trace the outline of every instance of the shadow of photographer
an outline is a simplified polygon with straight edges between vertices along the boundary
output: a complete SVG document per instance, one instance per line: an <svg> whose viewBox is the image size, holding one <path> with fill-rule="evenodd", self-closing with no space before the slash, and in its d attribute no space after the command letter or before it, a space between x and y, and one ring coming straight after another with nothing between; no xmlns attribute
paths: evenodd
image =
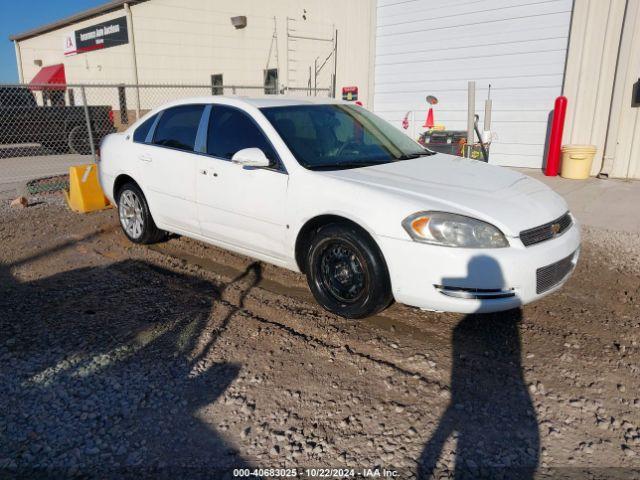
<svg viewBox="0 0 640 480"><path fill-rule="evenodd" d="M211 424L211 415L205 420L201 412L219 399L239 375L242 365L211 357L203 368L200 364L211 354L236 312L243 307L244 298L261 279L261 265L253 264L239 277L222 286L143 262L129 260L105 266L74 269L31 281L19 282L12 273L13 265L0 265L0 330L0 356L5 359L0 366L0 382L5 393L0 400L6 427L0 439L0 458L14 459L14 474L33 478L44 475L90 474L153 474L154 478L210 478L226 469L248 467L242 456ZM240 291L239 301L228 303L217 315L213 314L225 290L233 285ZM29 257L16 264L29 263Z"/></svg>
<svg viewBox="0 0 640 480"><path fill-rule="evenodd" d="M524 377L521 359L521 334L522 310L519 308L492 314L468 314L453 329L452 340L451 399L445 411L440 418L437 428L425 445L419 461L418 479L434 478L437 472L451 469L448 453L454 453L454 479L489 478L533 479L539 460L539 435L536 414ZM469 261L467 278L443 278L442 285L459 286L479 285L475 279L491 279L490 288L505 288L502 272L499 265L488 256L478 256ZM455 437L456 446L453 452L444 451L446 441Z"/></svg>

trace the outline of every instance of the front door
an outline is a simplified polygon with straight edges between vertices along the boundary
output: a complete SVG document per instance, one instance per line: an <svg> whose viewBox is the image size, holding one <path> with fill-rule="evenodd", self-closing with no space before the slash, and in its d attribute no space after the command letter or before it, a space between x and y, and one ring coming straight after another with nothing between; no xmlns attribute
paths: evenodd
<svg viewBox="0 0 640 480"><path fill-rule="evenodd" d="M206 155L199 156L196 180L198 210L202 234L212 239L275 258L284 258L285 213L288 176L282 167L273 147L259 127L248 114L237 108L215 104L212 109L207 132ZM245 148L260 148L273 163L271 168L259 168L245 167L231 162L232 155Z"/></svg>

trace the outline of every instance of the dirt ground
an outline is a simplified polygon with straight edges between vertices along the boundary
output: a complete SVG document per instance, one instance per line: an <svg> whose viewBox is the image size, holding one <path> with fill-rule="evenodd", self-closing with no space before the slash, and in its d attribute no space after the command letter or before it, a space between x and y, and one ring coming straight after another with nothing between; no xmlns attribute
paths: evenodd
<svg viewBox="0 0 640 480"><path fill-rule="evenodd" d="M147 474L172 478L218 477L231 468L297 468L300 476L313 477L306 467L341 468L348 471L315 473L358 475L365 468L387 468L401 478L563 478L640 478L640 243L637 237L585 229L581 259L573 277L561 291L519 310L489 315L434 314L397 304L377 317L352 322L327 313L313 301L302 276L180 237L151 247L131 245L119 230L114 210L81 216L67 211L59 196L49 196L27 209L0 209L0 471L18 475Z"/></svg>

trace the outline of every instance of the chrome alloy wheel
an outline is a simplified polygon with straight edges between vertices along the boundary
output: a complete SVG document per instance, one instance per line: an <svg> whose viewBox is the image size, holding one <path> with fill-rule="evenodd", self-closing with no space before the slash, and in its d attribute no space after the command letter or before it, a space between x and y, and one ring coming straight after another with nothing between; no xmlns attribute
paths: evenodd
<svg viewBox="0 0 640 480"><path fill-rule="evenodd" d="M120 201L118 206L119 210L119 216L122 227L130 237L137 239L142 236L144 229L143 208L140 199L136 193L130 190L125 190L120 197Z"/></svg>

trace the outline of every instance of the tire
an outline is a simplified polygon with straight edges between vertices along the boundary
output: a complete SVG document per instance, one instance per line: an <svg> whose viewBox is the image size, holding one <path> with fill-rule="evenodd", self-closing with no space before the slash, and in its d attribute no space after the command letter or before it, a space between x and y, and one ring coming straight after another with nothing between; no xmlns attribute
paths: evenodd
<svg viewBox="0 0 640 480"><path fill-rule="evenodd" d="M365 318L384 310L393 300L388 271L383 257L378 247L368 234L355 226L334 223L321 227L310 242L306 259L305 270L308 284L316 300L324 309L343 317L353 319Z"/></svg>
<svg viewBox="0 0 640 480"><path fill-rule="evenodd" d="M75 125L68 131L67 140L70 153L85 155L91 154L91 146L87 130L84 125Z"/></svg>
<svg viewBox="0 0 640 480"><path fill-rule="evenodd" d="M128 182L123 185L118 191L116 197L120 224L124 233L132 242L142 244L149 244L161 241L165 236L165 232L157 228L150 212L146 199L138 186L134 183Z"/></svg>

